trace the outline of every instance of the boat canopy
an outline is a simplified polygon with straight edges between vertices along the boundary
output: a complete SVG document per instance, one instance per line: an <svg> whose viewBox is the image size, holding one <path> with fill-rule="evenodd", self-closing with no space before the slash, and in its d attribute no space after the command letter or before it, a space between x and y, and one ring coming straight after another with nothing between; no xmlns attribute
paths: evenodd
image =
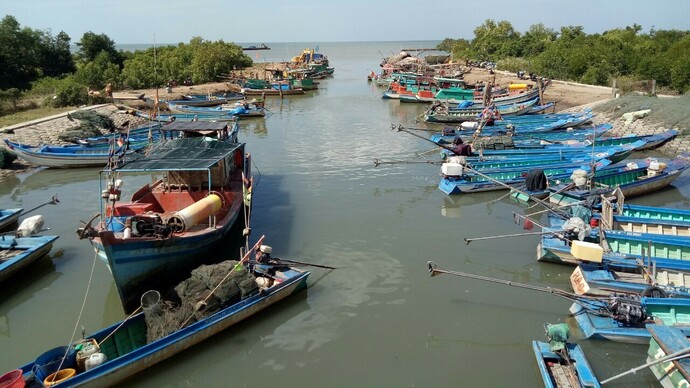
<svg viewBox="0 0 690 388"><path fill-rule="evenodd" d="M140 158L129 161L114 171L123 172L170 171L208 170L222 160L231 157L235 151L243 147L244 143L231 143L217 140L201 141L197 138L178 138L165 140L156 143ZM194 123L178 123L182 124L196 124Z"/></svg>

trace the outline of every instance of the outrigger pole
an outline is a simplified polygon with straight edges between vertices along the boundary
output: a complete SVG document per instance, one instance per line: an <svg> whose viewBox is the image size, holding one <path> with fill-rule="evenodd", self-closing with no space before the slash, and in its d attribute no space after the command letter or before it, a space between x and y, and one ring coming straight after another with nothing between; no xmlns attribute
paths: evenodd
<svg viewBox="0 0 690 388"><path fill-rule="evenodd" d="M609 306L612 301L623 300L627 298L614 296L606 297L579 295L556 288L535 286L516 282L493 278L467 273L448 270L431 261L427 261L427 268L432 278L439 274L448 274L456 276L491 282L511 286L537 291L548 293L571 301L579 305L586 310L601 316L605 316L616 319L613 312ZM604 307L596 310L586 304L585 301L595 301L604 303Z"/></svg>

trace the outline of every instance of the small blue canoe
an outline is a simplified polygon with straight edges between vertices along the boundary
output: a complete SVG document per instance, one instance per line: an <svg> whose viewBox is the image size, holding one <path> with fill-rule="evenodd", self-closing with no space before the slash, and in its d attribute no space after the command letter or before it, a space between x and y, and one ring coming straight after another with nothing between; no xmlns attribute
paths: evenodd
<svg viewBox="0 0 690 388"><path fill-rule="evenodd" d="M542 379L546 388L555 388L564 387L555 376L570 376L569 382L578 381L581 387L600 387L600 384L586 358L584 353L579 345L571 343L565 344L569 358L569 363L566 363L564 359L559 355L551 350L549 344L541 341L533 341L532 346L537 362Z"/></svg>
<svg viewBox="0 0 690 388"><path fill-rule="evenodd" d="M0 283L8 279L18 271L41 258L47 254L52 249L53 243L59 236L42 236L20 237L15 237L8 235L0 235Z"/></svg>

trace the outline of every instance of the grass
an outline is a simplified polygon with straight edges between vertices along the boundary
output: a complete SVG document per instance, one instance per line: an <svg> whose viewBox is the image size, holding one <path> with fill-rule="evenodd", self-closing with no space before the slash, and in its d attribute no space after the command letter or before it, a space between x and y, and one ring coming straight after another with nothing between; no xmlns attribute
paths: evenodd
<svg viewBox="0 0 690 388"><path fill-rule="evenodd" d="M626 95L616 99L611 100L597 105L593 108L594 111L609 114L614 118L619 118L625 113L648 109L651 109L648 118L662 123L668 128L677 128L682 130L681 134L689 134L690 128L690 95L684 95L677 97L663 97L632 95Z"/></svg>
<svg viewBox="0 0 690 388"><path fill-rule="evenodd" d="M2 116L0 116L0 128L33 120L77 109L74 107L64 107L60 108L46 107L38 107L40 108L26 110L17 112Z"/></svg>

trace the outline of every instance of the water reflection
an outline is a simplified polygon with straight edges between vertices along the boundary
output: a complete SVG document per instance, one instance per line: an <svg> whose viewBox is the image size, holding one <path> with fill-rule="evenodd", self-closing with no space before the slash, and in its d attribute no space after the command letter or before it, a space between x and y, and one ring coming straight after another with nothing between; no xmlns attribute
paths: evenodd
<svg viewBox="0 0 690 388"><path fill-rule="evenodd" d="M56 267L50 254L33 263L15 274L15 281L5 284L0 291L0 336L11 337L10 313L16 308L30 302L38 291L50 287L53 282L63 275L56 271ZM18 326L22 327L22 322L18 322ZM22 279L22 281L16 281L16 279Z"/></svg>
<svg viewBox="0 0 690 388"><path fill-rule="evenodd" d="M89 181L98 179L100 169L96 168L84 168L54 169L42 168L34 171L26 175L21 175L21 183L12 194L13 197L24 193L28 193L35 190L42 190L54 187L59 187L76 183Z"/></svg>
<svg viewBox="0 0 690 388"><path fill-rule="evenodd" d="M381 304L404 304L405 300L399 292L404 289L404 272L398 259L391 256L385 250L359 251L350 248L357 246L356 242L350 246L334 243L323 248L323 252L328 252L329 263L344 263L339 269L331 272L309 291L316 297L309 299L310 310L299 315L285 323L268 338L266 346L289 350L312 351L341 337L343 333L342 326L348 324L347 319L355 319L362 312L361 307L374 306Z"/></svg>
<svg viewBox="0 0 690 388"><path fill-rule="evenodd" d="M0 195L5 195L11 193L12 190L19 185L21 181L18 177L14 176L8 176L1 179L0 180Z"/></svg>

